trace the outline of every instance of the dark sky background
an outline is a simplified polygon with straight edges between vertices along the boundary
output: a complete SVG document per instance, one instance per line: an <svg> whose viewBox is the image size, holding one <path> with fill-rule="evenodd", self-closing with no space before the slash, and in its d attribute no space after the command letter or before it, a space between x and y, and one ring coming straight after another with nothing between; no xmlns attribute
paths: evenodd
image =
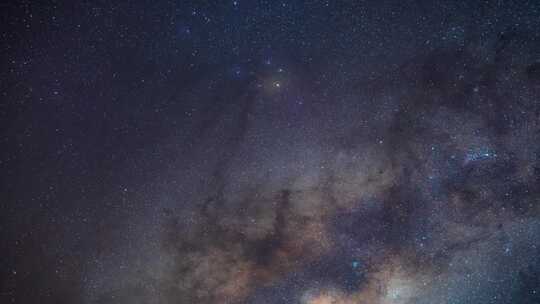
<svg viewBox="0 0 540 304"><path fill-rule="evenodd" d="M0 5L0 303L68 303L327 304L540 303L540 2L534 1L3 1Z"/></svg>

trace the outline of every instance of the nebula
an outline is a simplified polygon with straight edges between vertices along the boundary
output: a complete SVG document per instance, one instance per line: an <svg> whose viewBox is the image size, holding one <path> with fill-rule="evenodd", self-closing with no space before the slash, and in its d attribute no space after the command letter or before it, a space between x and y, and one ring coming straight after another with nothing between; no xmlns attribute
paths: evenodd
<svg viewBox="0 0 540 304"><path fill-rule="evenodd" d="M508 45L486 50L493 57L492 61L467 67L476 60L472 52L463 49L438 51L405 65L389 79L377 80L377 89L358 92L358 98L371 99L371 119L366 127L351 127L337 141L304 143L294 149L301 158L272 171L275 159L259 165L252 178L237 178L251 169L235 165L245 159L257 159L260 150L251 146L250 135L265 127L249 121L248 117L261 115L250 102L268 92L248 93L245 106L238 114L240 119L226 127L231 133L221 143L228 147L216 160L209 178L203 181L204 196L190 204L189 212L169 212L159 253L169 260L167 269L155 279L160 296L154 303L274 303L289 302L310 304L343 303L431 303L450 298L465 300L470 297L485 299L497 293L487 287L506 282L499 274L510 271L518 276L537 263L538 217L538 159L523 150L538 139L538 106L521 99L523 95L538 97L538 89L526 72L530 62L507 64L510 45L527 42L516 37ZM504 77L510 68L521 72L509 80ZM509 261L519 255L529 262ZM513 85L519 85L526 91L514 92ZM501 121L499 112L512 119ZM312 159L303 160L308 150ZM380 134L374 141L372 132ZM472 44L468 49L482 47Z"/></svg>

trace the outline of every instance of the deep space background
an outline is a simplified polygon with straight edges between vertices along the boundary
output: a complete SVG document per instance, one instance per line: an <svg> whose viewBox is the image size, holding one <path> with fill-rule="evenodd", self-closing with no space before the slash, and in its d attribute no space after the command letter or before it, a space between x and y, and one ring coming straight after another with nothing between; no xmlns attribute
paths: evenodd
<svg viewBox="0 0 540 304"><path fill-rule="evenodd" d="M0 12L0 303L52 303L335 304L540 303L540 1L282 1L275 0L201 1L1 1Z"/></svg>

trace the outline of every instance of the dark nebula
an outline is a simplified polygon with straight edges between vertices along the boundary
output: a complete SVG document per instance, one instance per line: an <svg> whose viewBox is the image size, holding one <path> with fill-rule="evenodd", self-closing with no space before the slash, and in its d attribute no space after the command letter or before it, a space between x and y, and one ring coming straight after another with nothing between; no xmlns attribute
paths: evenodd
<svg viewBox="0 0 540 304"><path fill-rule="evenodd" d="M0 165L1 303L58 303L329 304L540 303L540 3L519 1L342 1L65 1L21 1L2 3L0 93L1 150Z"/></svg>

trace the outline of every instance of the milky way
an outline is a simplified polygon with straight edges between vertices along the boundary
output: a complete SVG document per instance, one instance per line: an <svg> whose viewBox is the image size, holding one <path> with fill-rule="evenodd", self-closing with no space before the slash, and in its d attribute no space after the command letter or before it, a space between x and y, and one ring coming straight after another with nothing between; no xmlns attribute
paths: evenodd
<svg viewBox="0 0 540 304"><path fill-rule="evenodd" d="M284 2L247 4L237 0L215 6L193 3L159 5L151 9L142 3L116 7L90 7L89 13L70 14L66 7L56 14L30 3L13 9L14 17L35 10L39 18L52 14L61 21L45 21L47 42L55 41L55 22L78 24L78 15L82 14L82 34L65 34L96 51L81 47L74 42L64 42L75 50L67 51L66 70L50 67L64 53L10 23L11 36L4 43L11 57L3 61L5 142L13 146L3 154L2 250L9 253L2 265L1 298L14 303L272 303L329 304L540 303L540 28L539 6L504 5L416 4L416 9L400 7L399 2L359 5ZM51 58L41 58L38 51L18 55L28 41L39 50L51 50ZM93 28L86 14L93 14L98 23Z"/></svg>

